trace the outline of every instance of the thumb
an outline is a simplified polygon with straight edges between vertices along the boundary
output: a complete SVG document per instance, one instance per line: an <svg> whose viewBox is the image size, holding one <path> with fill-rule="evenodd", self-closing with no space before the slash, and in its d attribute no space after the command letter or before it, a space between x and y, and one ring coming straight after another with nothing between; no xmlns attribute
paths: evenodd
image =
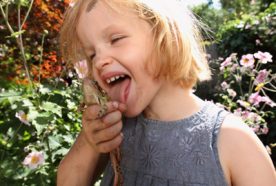
<svg viewBox="0 0 276 186"><path fill-rule="evenodd" d="M117 108L120 112L124 112L128 109L127 108L126 104L117 102L118 101L113 101L112 104L114 108Z"/></svg>

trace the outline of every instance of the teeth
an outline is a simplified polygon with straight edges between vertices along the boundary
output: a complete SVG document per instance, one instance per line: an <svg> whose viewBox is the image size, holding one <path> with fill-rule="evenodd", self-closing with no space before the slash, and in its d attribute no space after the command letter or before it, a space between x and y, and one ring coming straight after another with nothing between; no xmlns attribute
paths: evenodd
<svg viewBox="0 0 276 186"><path fill-rule="evenodd" d="M124 75L119 75L112 77L108 79L106 79L106 82L109 84L121 78L124 78L126 76Z"/></svg>

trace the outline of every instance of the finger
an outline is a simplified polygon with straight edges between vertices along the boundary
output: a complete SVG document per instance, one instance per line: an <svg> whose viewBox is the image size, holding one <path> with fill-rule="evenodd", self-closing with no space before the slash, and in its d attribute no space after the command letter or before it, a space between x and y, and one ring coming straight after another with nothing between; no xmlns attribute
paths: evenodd
<svg viewBox="0 0 276 186"><path fill-rule="evenodd" d="M104 126L107 127L111 126L111 125L116 123L120 121L122 118L122 113L120 111L116 110L114 111L109 113L104 116L101 120L102 121Z"/></svg>
<svg viewBox="0 0 276 186"><path fill-rule="evenodd" d="M83 119L82 124L83 128L87 131L90 131L87 133L93 133L106 128L110 127L110 126L115 124L122 120L122 114L119 110L115 110L115 111L109 113L104 116L100 119L92 120Z"/></svg>
<svg viewBox="0 0 276 186"><path fill-rule="evenodd" d="M83 113L83 118L87 120L93 120L98 119L99 113L99 112L103 112L100 110L104 109L99 105L90 105L92 106L88 106ZM109 113L117 109L118 109L119 104L116 102L107 102L106 105L106 109L105 114L108 113Z"/></svg>
<svg viewBox="0 0 276 186"><path fill-rule="evenodd" d="M127 108L126 104L120 103L118 103L118 110L122 111L120 112L125 112Z"/></svg>
<svg viewBox="0 0 276 186"><path fill-rule="evenodd" d="M90 120L84 119L84 116L82 119L82 127L84 130L86 134L93 135L98 131L104 129L105 127L102 121L98 119L99 120Z"/></svg>
<svg viewBox="0 0 276 186"><path fill-rule="evenodd" d="M97 144L101 143L105 141L109 141L111 140L121 133L122 127L123 126L121 121L120 121L115 124L114 124L109 127L99 131L95 132L93 136L95 143Z"/></svg>
<svg viewBox="0 0 276 186"><path fill-rule="evenodd" d="M107 153L117 148L121 144L123 139L123 135L120 133L111 140L100 143L96 145L96 149L97 148L99 152L103 153Z"/></svg>

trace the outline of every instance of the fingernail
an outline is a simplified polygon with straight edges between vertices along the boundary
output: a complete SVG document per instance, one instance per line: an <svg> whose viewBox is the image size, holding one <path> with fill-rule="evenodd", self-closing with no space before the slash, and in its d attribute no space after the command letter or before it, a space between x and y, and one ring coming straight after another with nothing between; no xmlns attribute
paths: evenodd
<svg viewBox="0 0 276 186"><path fill-rule="evenodd" d="M119 105L118 102L113 102L112 104L114 108L118 108Z"/></svg>
<svg viewBox="0 0 276 186"><path fill-rule="evenodd" d="M122 138L124 137L123 133L121 132L120 134Z"/></svg>

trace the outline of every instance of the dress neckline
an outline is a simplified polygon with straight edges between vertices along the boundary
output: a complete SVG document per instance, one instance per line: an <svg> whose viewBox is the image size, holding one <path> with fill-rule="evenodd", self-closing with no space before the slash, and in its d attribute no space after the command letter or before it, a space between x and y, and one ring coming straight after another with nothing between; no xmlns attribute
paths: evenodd
<svg viewBox="0 0 276 186"><path fill-rule="evenodd" d="M200 117L201 116L205 113L209 104L210 104L209 101L204 101L202 105L200 107L199 111L187 117L182 118L182 119L170 121L166 121L151 119L145 118L141 112L141 114L137 116L138 122L141 122L148 125L157 125L155 124L161 125L159 124L167 125L178 124L192 121L193 120Z"/></svg>

